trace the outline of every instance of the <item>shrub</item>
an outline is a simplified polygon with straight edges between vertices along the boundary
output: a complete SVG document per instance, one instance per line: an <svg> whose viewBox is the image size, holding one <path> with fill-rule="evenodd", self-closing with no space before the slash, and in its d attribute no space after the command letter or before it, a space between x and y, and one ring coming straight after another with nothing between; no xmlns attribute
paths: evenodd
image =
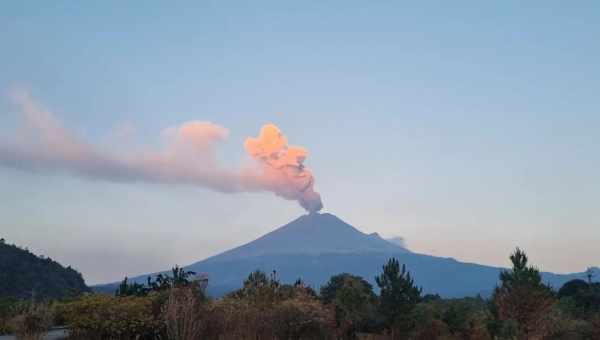
<svg viewBox="0 0 600 340"><path fill-rule="evenodd" d="M202 298L198 291L193 288L173 288L169 293L168 299L164 305L162 317L165 325L168 340L189 340L200 339L206 331L206 320L202 317L205 307L202 302Z"/></svg>
<svg viewBox="0 0 600 340"><path fill-rule="evenodd" d="M474 298L446 299L437 298L429 299L418 304L410 316L415 328L411 331L407 332L405 331L404 335L410 338L423 339L458 339L481 340L492 339L488 331L487 322L491 317L486 302L480 297Z"/></svg>
<svg viewBox="0 0 600 340"><path fill-rule="evenodd" d="M270 321L273 328L274 335L279 339L328 339L333 337L335 324L334 313L332 309L326 308L316 299L312 297L303 295L299 295L274 306L270 314Z"/></svg>
<svg viewBox="0 0 600 340"><path fill-rule="evenodd" d="M290 295L280 299L273 300L273 294L262 294L244 296L239 294L230 296L210 303L204 314L207 325L203 339L235 340L240 339L329 339L335 337L335 321L333 309L325 306L308 290L302 287L295 287ZM266 297L264 301L256 301L260 296Z"/></svg>
<svg viewBox="0 0 600 340"><path fill-rule="evenodd" d="M9 321L13 314L14 305L18 302L12 298L0 298L0 335L6 334L10 332Z"/></svg>
<svg viewBox="0 0 600 340"><path fill-rule="evenodd" d="M337 327L345 329L346 338L355 338L358 332L369 332L377 329L378 314L377 313L377 297L374 293L371 285L361 277L343 273L331 277L327 284L320 288L320 297L324 304L333 306L335 310Z"/></svg>
<svg viewBox="0 0 600 340"><path fill-rule="evenodd" d="M41 340L45 334L53 324L54 313L52 308L49 304L43 303L39 304L27 303L17 304L14 313L14 317L9 322L9 326L19 340Z"/></svg>
<svg viewBox="0 0 600 340"><path fill-rule="evenodd" d="M156 307L161 296L157 294L145 297L123 297L117 298L104 295L98 295L90 294L70 303L65 306L64 316L69 327L73 338L90 340L99 339L153 339L162 332L162 324L160 318L160 307Z"/></svg>
<svg viewBox="0 0 600 340"><path fill-rule="evenodd" d="M568 282L563 285L558 292L558 296L561 300L562 309L568 312L573 316L582 319L590 319L596 313L600 313L600 283L586 282L582 280L576 279Z"/></svg>

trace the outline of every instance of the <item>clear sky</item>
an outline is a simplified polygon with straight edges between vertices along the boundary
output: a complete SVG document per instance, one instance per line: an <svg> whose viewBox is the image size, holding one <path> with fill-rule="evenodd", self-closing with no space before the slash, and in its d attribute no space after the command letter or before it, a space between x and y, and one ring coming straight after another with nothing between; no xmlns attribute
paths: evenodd
<svg viewBox="0 0 600 340"><path fill-rule="evenodd" d="M219 161L234 168L244 156L243 142L247 136L256 136L263 123L276 123L293 143L310 150L306 163L312 170L326 210L364 231L405 238L410 250L484 264L507 265L507 256L515 246L522 246L543 270L560 272L581 271L600 262L600 7L596 1L498 1L421 2L410 4L397 1L316 1L312 2L252 1L129 2L15 1L0 3L0 143L9 143L18 133L19 110L8 94L16 87L26 90L37 103L50 111L69 129L91 144L114 150L131 150L157 144L163 129L189 121L209 121L229 129L229 137L217 147ZM90 179L58 171L34 171L0 167L0 237L78 268L91 284L188 264L260 236L304 213L297 203L266 193L224 194L198 186Z"/></svg>

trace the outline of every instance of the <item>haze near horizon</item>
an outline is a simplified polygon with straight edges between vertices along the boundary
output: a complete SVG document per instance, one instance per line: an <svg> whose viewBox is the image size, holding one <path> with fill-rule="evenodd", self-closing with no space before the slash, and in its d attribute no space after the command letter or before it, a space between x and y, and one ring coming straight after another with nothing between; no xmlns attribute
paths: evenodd
<svg viewBox="0 0 600 340"><path fill-rule="evenodd" d="M53 3L16 2L0 4L0 66L0 150L6 150L0 171L0 237L80 269L89 284L120 280L124 276L164 270L175 264L186 265L248 242L306 213L319 207L315 195L304 196L308 182L323 198L324 211L334 214L366 233L378 232L385 238L402 237L411 251L490 265L508 266L507 254L517 245L527 250L532 262L545 271L578 272L600 264L600 218L598 210L600 155L600 114L597 99L600 83L599 6L591 2L566 7L558 2L475 4L445 8L433 2L413 6L387 3L370 5L342 2L298 6L276 2L229 5L221 2L134 5L107 2L84 6L60 0ZM247 137L258 138L261 128L270 122L281 130L292 147L293 168L277 163L303 180L292 183L244 177L237 170L255 167L265 158L244 148ZM81 157L41 149L44 161L14 163L15 145L49 145L43 136L59 136L56 150L76 150ZM24 123L22 114L35 111L57 123L60 128L46 135ZM155 163L138 160L150 150L170 161L168 171L158 171ZM194 171L211 163L211 171L193 172L187 159L195 159ZM305 166L313 177L303 177Z"/></svg>

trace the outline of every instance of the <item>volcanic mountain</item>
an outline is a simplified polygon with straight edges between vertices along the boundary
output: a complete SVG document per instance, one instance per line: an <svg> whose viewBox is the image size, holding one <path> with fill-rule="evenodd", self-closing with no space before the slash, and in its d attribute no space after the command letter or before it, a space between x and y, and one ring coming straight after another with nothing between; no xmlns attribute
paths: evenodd
<svg viewBox="0 0 600 340"><path fill-rule="evenodd" d="M208 259L220 261L269 255L309 254L314 255L328 253L356 254L363 253L406 253L406 249L383 239L377 233L365 234L331 214L312 213L300 217L293 221L251 242Z"/></svg>
<svg viewBox="0 0 600 340"><path fill-rule="evenodd" d="M285 282L292 282L299 278L317 289L333 275L344 272L362 276L373 284L383 265L389 258L394 257L407 266L418 285L422 286L425 293L436 293L446 297L472 296L477 294L488 295L498 282L498 276L502 268L460 262L450 258L437 257L414 253L399 245L381 238L377 233L366 234L331 214L312 213L301 217L251 242L189 265L185 269L208 274L209 280L209 293L214 296L219 296L240 287L250 272L259 269L268 273L276 271L278 278ZM564 275L548 273L543 273L544 280L555 287L559 287L569 279L585 277L582 273ZM100 291L114 291L116 283L94 287ZM132 278L142 284L150 274Z"/></svg>

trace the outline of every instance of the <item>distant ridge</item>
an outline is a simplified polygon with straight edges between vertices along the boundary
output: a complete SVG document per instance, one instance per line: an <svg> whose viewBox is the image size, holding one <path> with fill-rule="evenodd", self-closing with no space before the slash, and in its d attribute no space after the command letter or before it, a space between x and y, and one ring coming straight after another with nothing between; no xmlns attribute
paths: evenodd
<svg viewBox="0 0 600 340"><path fill-rule="evenodd" d="M267 272L277 271L278 277L285 282L292 282L299 278L317 289L333 275L344 272L355 274L363 277L374 285L374 277L380 273L382 265L392 256L408 267L418 285L422 286L425 293L437 293L444 297L458 297L490 294L498 282L498 277L502 268L462 262L452 259L414 253L397 243L385 240L376 233L366 234L335 216L327 213L315 213L302 216L253 241L185 267L188 270L208 274L209 280L208 292L214 296L219 296L238 288L249 273L257 269ZM574 278L585 278L585 273L565 274L541 273L545 282L556 288ZM114 292L117 283L95 286L97 291ZM143 284L148 275L142 275L132 279ZM511 250L507 248L507 256Z"/></svg>

